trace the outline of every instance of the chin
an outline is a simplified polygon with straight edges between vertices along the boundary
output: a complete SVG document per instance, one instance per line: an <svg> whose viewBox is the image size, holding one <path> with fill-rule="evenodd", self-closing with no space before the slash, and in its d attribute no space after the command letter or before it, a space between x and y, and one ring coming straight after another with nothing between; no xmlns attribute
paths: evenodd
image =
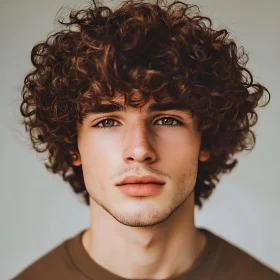
<svg viewBox="0 0 280 280"><path fill-rule="evenodd" d="M111 213L111 214L116 220L125 225L133 227L142 227L153 226L161 223L167 219L168 219L171 214L174 212L169 209L171 208L164 209L163 210L162 205L158 207L149 207L142 205L129 205L129 207L124 207L121 212L119 208L119 210L115 212L116 214Z"/></svg>

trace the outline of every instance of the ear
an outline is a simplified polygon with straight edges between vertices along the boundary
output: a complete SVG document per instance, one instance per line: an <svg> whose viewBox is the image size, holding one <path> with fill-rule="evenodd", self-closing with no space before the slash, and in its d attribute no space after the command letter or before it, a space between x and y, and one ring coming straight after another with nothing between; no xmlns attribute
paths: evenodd
<svg viewBox="0 0 280 280"><path fill-rule="evenodd" d="M207 161L210 157L210 152L209 152L205 150L201 150L199 154L199 159L202 163L203 162Z"/></svg>
<svg viewBox="0 0 280 280"><path fill-rule="evenodd" d="M71 155L72 159L72 165L76 166L80 166L81 164L81 160L80 156L78 152L74 152L70 151L69 154Z"/></svg>

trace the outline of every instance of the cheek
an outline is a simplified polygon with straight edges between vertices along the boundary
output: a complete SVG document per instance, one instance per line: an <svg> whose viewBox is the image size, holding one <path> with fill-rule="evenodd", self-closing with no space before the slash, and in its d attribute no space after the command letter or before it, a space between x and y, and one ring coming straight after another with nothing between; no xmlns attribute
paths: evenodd
<svg viewBox="0 0 280 280"><path fill-rule="evenodd" d="M113 158L118 152L117 142L115 138L111 137L109 137L104 134L104 136L100 135L94 135L89 133L86 137L84 137L80 144L81 149L80 150L81 154L82 162L84 165L96 163L96 167L104 168L104 166L106 166L111 162Z"/></svg>
<svg viewBox="0 0 280 280"><path fill-rule="evenodd" d="M118 153L117 141L112 141L110 137L98 137L95 135L88 135L80 141L80 149L82 165L83 173L85 182L87 189L91 192L98 190L93 186L101 185L111 176L110 171L112 171L113 165L115 161L114 158Z"/></svg>
<svg viewBox="0 0 280 280"><path fill-rule="evenodd" d="M168 164L167 168L173 176L174 179L179 186L182 186L182 190L188 189L193 187L196 179L199 151L199 138L197 138L195 134L182 133L182 135L176 135L176 137L169 135L163 142L163 144L160 149L163 161Z"/></svg>
<svg viewBox="0 0 280 280"><path fill-rule="evenodd" d="M160 144L157 146L160 148L161 154L167 154L165 155L173 158L180 162L186 162L193 161L198 158L199 150L199 139L195 133L189 133L189 131L184 131L184 133L171 133L167 134L163 137L160 138Z"/></svg>

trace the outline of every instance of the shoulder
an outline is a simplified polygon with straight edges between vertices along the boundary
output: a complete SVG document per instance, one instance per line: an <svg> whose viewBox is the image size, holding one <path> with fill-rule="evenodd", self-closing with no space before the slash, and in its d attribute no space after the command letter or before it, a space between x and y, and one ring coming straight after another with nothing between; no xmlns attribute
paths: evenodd
<svg viewBox="0 0 280 280"><path fill-rule="evenodd" d="M239 279L272 280L280 280L280 276L277 272L270 268L254 257L237 246L214 234L210 232L205 230L210 237L210 241L215 239L217 246L215 251L213 255L217 258L217 265L220 276L226 275L230 272L232 275L233 279Z"/></svg>
<svg viewBox="0 0 280 280"><path fill-rule="evenodd" d="M67 248L67 243L74 238L72 238L64 241L46 253L36 260L15 276L10 280L31 280L36 279L45 280L53 279L51 280L60 279L65 279L62 277L67 276L73 266L72 261L68 253Z"/></svg>

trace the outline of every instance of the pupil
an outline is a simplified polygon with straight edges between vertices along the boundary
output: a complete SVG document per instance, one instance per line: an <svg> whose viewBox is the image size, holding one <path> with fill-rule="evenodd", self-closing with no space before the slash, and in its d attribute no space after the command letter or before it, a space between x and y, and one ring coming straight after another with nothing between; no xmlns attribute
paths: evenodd
<svg viewBox="0 0 280 280"><path fill-rule="evenodd" d="M164 122L166 123L168 123L168 120L170 123L171 120L167 118L164 118ZM167 122L166 121L167 119Z"/></svg>

